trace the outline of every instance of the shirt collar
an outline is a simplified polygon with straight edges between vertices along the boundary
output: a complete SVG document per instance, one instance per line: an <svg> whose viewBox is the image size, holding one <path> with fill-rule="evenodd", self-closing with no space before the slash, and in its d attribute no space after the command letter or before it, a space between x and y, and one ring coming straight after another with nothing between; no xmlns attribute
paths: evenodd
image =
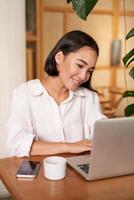
<svg viewBox="0 0 134 200"><path fill-rule="evenodd" d="M39 79L35 79L35 80L28 81L28 85L30 90L31 95L34 96L39 96L43 94L44 90L44 88L40 80Z"/></svg>
<svg viewBox="0 0 134 200"><path fill-rule="evenodd" d="M88 89L81 87L77 88L74 92L73 91L74 95L79 96L84 96L82 97L87 96L87 91Z"/></svg>
<svg viewBox="0 0 134 200"><path fill-rule="evenodd" d="M43 93L47 94L47 92L39 79L35 79L35 80L28 81L28 85L30 89L30 92L32 96L39 96L43 94ZM72 95L81 96L85 96L87 95L87 91L88 89L81 87L78 88L74 91L69 91L69 96L74 96Z"/></svg>

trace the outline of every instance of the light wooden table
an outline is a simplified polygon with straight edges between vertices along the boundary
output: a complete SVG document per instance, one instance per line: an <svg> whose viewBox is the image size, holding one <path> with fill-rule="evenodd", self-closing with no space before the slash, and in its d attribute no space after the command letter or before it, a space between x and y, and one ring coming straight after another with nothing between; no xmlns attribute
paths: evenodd
<svg viewBox="0 0 134 200"><path fill-rule="evenodd" d="M55 181L51 181L46 179L43 175L43 166L42 161L44 157L31 157L31 160L40 160L42 164L38 176L33 180L19 180L15 178L16 171L18 167L22 161L22 159L14 158L10 158L0 159L0 177L3 182L11 194L13 199L22 200L134 200L134 175L108 179L96 181L89 182L84 179L72 169L67 165L67 176L63 180Z"/></svg>

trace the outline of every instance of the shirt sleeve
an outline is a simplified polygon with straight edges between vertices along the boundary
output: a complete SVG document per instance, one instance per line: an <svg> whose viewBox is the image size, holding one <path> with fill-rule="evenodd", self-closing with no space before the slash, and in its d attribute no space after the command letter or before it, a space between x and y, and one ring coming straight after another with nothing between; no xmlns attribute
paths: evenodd
<svg viewBox="0 0 134 200"><path fill-rule="evenodd" d="M6 144L7 156L15 156L20 157L29 156L30 150L33 140L35 136L33 129L31 115L29 106L28 101L28 95L24 94L24 90L20 88L18 89L17 89L13 92L10 105L9 116L6 126Z"/></svg>

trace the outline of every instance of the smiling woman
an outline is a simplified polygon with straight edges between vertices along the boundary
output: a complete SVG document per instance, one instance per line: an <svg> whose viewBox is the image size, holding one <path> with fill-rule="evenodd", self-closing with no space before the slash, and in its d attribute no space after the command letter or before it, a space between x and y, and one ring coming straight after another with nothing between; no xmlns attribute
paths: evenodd
<svg viewBox="0 0 134 200"><path fill-rule="evenodd" d="M48 56L44 69L49 75L43 80L32 80L22 84L14 90L11 102L11 107L9 115L9 119L6 126L7 140L7 152L9 156L18 156L20 157L34 155L48 155L60 153L78 153L91 150L94 125L95 121L105 118L101 111L97 93L93 89L91 85L92 72L94 71L99 51L98 47L95 41L92 37L81 31L73 31L64 35L57 43Z"/></svg>
<svg viewBox="0 0 134 200"><path fill-rule="evenodd" d="M64 55L62 51L60 51L56 54L55 59L57 64L57 68L59 73L59 77L66 87L67 88L71 90L75 90L76 88L89 80L89 78L91 75L97 60L97 52L89 47L85 46L74 52L70 53L65 56ZM69 84L70 82L70 86Z"/></svg>

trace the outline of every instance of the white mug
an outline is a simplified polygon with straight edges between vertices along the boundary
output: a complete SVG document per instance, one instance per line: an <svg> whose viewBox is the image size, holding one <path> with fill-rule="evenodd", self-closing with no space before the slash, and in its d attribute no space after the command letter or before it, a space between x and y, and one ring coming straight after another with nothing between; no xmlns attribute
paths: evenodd
<svg viewBox="0 0 134 200"><path fill-rule="evenodd" d="M58 180L63 179L66 175L66 159L64 157L56 156L52 156L45 158L43 161L44 172L44 176L48 179L53 180Z"/></svg>

